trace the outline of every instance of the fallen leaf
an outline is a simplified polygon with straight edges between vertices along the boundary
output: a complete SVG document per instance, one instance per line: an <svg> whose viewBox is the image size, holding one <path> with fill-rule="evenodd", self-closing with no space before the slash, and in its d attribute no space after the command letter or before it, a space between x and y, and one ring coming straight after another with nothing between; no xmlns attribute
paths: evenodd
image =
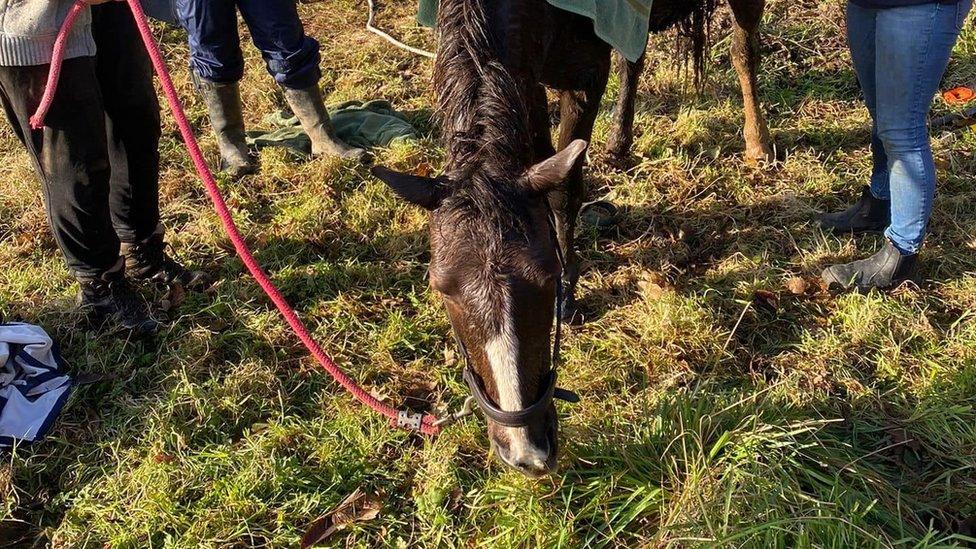
<svg viewBox="0 0 976 549"><path fill-rule="evenodd" d="M444 355L445 365L451 366L455 365L457 361L457 357L456 353L454 349L447 346L444 350Z"/></svg>
<svg viewBox="0 0 976 549"><path fill-rule="evenodd" d="M368 494L358 488L347 497L334 509L327 514L313 521L300 542L301 549L307 549L323 542L340 530L355 522L363 522L375 519L378 515L382 507L381 497L377 494Z"/></svg>
<svg viewBox="0 0 976 549"><path fill-rule="evenodd" d="M414 174L420 177L431 177L434 171L432 164L428 162L422 162L418 164L414 170Z"/></svg>
<svg viewBox="0 0 976 549"><path fill-rule="evenodd" d="M185 298L186 292L182 284L176 283L169 286L169 288L166 294L160 301L160 309L165 313L169 312L180 305Z"/></svg>
<svg viewBox="0 0 976 549"><path fill-rule="evenodd" d="M778 311L779 297L776 293L768 290L756 290L754 293L754 303L761 308L774 312Z"/></svg>
<svg viewBox="0 0 976 549"><path fill-rule="evenodd" d="M156 454L153 459L157 463L162 463L169 464L175 462L175 457L174 456L161 452Z"/></svg>
<svg viewBox="0 0 976 549"><path fill-rule="evenodd" d="M33 237L27 233L19 233L14 237L13 248L16 255L20 257L27 256L35 250L36 246Z"/></svg>
<svg viewBox="0 0 976 549"><path fill-rule="evenodd" d="M638 287L645 296L651 299L659 299L667 290L668 285L667 280L662 274L655 272L643 273L637 283Z"/></svg>
<svg viewBox="0 0 976 549"><path fill-rule="evenodd" d="M794 295L802 295L806 293L809 288L809 283L805 279L798 277L793 277L786 281L785 287Z"/></svg>

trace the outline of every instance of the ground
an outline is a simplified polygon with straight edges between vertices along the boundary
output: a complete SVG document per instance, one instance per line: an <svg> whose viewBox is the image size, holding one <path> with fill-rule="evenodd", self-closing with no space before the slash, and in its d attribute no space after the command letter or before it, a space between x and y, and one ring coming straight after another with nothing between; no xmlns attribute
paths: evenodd
<svg viewBox="0 0 976 549"><path fill-rule="evenodd" d="M558 474L542 481L528 481L490 458L483 422L473 417L431 440L388 428L385 421L352 402L309 357L234 256L167 115L162 146L164 216L173 253L190 266L211 268L222 280L212 294L188 296L158 339L142 343L87 330L71 307L74 290L47 228L38 186L26 156L5 123L0 133L0 315L41 324L61 343L75 371L110 376L77 391L48 441L4 455L0 469L0 543L63 547L291 547L320 516L343 526L322 541L332 546L579 546L888 547L966 545L976 529L976 235L975 137L966 131L936 139L940 192L924 257L925 285L888 295L830 297L815 282L824 265L878 249L880 239L828 237L811 220L816 212L853 201L869 175L868 122L844 46L842 1L771 0L763 35L766 58L760 82L780 161L759 169L742 162L740 98L727 53L727 19L716 26L708 82L701 93L689 89L670 35L654 40L652 68L642 80L633 166L620 171L602 160L616 82L599 120L587 174L590 198L608 198L623 208L623 220L611 231L585 230L580 243L586 266L580 296L588 322L566 330L562 383L583 396L581 405L561 405L563 451ZM426 284L426 215L400 202L364 169L325 159L306 162L279 151L265 151L260 176L221 184L250 245L326 350L368 389L392 403L420 409L459 405L467 393L443 308ZM385 97L408 114L427 139L376 153L379 161L400 169L437 173L443 157L432 109L431 62L394 48L363 30L365 5L353 0L301 4L309 30L323 45L324 86L331 101ZM156 28L210 160L216 153L202 106L187 78L185 38L178 30ZM244 90L252 128L282 100L251 46ZM413 1L381 5L380 24L412 44L434 48L433 35L412 23ZM966 29L945 85L968 81L976 72L976 32ZM352 510L329 514L356 491Z"/></svg>

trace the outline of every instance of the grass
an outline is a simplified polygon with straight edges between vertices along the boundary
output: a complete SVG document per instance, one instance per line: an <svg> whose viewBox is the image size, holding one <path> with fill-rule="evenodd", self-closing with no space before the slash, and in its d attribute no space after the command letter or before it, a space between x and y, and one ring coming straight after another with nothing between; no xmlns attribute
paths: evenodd
<svg viewBox="0 0 976 549"><path fill-rule="evenodd" d="M0 467L0 539L12 544L63 547L294 547L309 525L359 489L381 503L379 516L351 524L324 541L331 546L478 546L965 547L976 530L976 190L971 183L976 139L970 131L936 139L941 186L925 256L926 286L887 295L830 297L814 283L822 266L876 249L880 240L827 237L810 221L814 212L850 201L868 178L867 121L845 50L842 2L771 0L765 27L766 60L760 82L782 163L762 170L742 163L740 99L719 24L708 87L702 95L689 92L667 37L655 38L653 64L641 83L635 165L622 172L599 160L610 125L611 94L597 125L588 183L591 198L608 197L624 208L624 220L607 235L584 230L580 246L587 266L579 295L591 319L566 333L563 383L583 394L583 404L563 408L561 473L543 481L528 481L492 460L481 421L469 420L428 441L393 429L349 400L305 353L234 256L167 118L162 149L164 215L174 253L187 264L214 269L222 281L211 295L190 296L157 341L135 342L84 331L70 304L75 289L52 242L30 163L6 125L0 132L0 314L41 324L60 341L76 371L113 375L110 380L78 390L49 440L5 454ZM223 185L240 224L265 267L338 363L379 396L417 409L460 404L466 394L443 309L426 285L425 216L399 202L365 171L325 159L301 163L281 152L265 151L261 176ZM389 47L361 29L365 17L359 1L302 4L309 32L321 40L329 101L383 97L392 101L430 138L377 153L381 162L402 169L437 170L443 156L431 122L430 62ZM159 28L167 55L210 158L216 157L204 111L186 76L184 36ZM252 128L282 100L252 47L247 49L246 102ZM433 48L431 34L412 25L410 1L384 5L380 21L410 43ZM966 29L946 83L969 82L976 68L976 31Z"/></svg>

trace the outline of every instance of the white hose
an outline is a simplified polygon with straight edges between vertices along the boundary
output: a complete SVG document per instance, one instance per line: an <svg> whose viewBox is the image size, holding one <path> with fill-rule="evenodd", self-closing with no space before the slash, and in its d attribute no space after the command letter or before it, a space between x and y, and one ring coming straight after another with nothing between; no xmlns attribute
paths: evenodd
<svg viewBox="0 0 976 549"><path fill-rule="evenodd" d="M409 52L429 58L434 58L435 54L422 49L412 47L400 41L378 28L374 26L375 10L375 5L374 0L367 0L369 9L368 18L366 25L367 30L379 36L394 45Z"/></svg>

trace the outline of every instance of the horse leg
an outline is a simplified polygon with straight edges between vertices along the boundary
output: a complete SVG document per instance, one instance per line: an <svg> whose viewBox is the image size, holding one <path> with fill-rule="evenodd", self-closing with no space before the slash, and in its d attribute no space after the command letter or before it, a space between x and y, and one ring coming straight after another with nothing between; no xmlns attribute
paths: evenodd
<svg viewBox="0 0 976 549"><path fill-rule="evenodd" d="M550 193L549 199L555 218L557 236L565 263L563 275L564 303L560 314L565 322L576 322L581 320L577 314L575 292L580 272L579 261L575 248L575 232L577 220L584 196L583 169L585 158L581 158L571 173L563 189ZM561 150L577 139L590 140L602 97L605 91L609 69L609 61L605 70L588 86L582 90L562 91L560 100L561 106L561 121L559 132L558 149Z"/></svg>
<svg viewBox="0 0 976 549"><path fill-rule="evenodd" d="M629 155L634 139L633 130L635 110L639 78L644 69L646 56L642 55L636 62L631 62L615 51L620 82L620 90L617 101L613 124L613 129L608 142L607 151L613 163L622 164Z"/></svg>
<svg viewBox="0 0 976 549"><path fill-rule="evenodd" d="M744 104L745 121L744 134L746 142L745 158L750 163L775 160L770 134L760 104L757 82L757 73L760 61L760 48L758 32L765 6L765 0L729 0L734 16L735 24L731 55L734 66L740 81Z"/></svg>

